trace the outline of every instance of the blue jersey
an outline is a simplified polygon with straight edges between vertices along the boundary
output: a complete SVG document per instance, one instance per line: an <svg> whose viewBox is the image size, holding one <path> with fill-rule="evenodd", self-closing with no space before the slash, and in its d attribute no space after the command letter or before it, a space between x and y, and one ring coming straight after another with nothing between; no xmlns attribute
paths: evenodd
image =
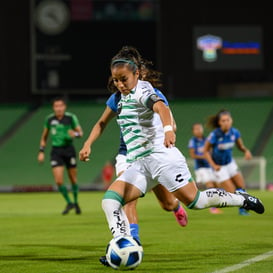
<svg viewBox="0 0 273 273"><path fill-rule="evenodd" d="M206 138L205 137L201 138L202 139L193 136L189 141L188 148L190 149L194 149L194 153L197 155L203 155L204 146ZM194 159L194 169L205 168L209 168L210 166L206 159Z"/></svg>
<svg viewBox="0 0 273 273"><path fill-rule="evenodd" d="M118 102L120 101L121 97L121 93L119 92L115 92L110 96L106 102L106 104L113 112L117 113L118 111ZM122 154L125 155L127 154L127 150L126 145L122 136L122 134L120 134L120 146L118 152L118 154ZM166 106L170 105L169 104L166 98L161 91L156 88L154 88L154 90L159 97L162 98Z"/></svg>
<svg viewBox="0 0 273 273"><path fill-rule="evenodd" d="M232 151L234 146L236 142L241 136L240 131L235 128L232 127L229 131L225 133L219 128L217 128L210 133L207 139L212 146L212 158L215 163L219 165L224 165L229 164L232 160Z"/></svg>

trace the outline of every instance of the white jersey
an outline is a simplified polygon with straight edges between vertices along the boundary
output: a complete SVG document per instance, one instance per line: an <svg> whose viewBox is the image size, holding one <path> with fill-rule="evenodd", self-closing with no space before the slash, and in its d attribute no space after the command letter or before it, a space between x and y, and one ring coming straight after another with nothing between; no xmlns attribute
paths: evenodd
<svg viewBox="0 0 273 273"><path fill-rule="evenodd" d="M148 108L146 103L151 96L157 96L151 84L146 81L138 80L136 87L127 95L121 95L121 98L118 104L118 114L117 121L120 127L127 149L127 162L132 162L151 154L152 152L157 150L157 146L160 149L164 144L164 133L162 123L158 114L154 113L151 109Z"/></svg>

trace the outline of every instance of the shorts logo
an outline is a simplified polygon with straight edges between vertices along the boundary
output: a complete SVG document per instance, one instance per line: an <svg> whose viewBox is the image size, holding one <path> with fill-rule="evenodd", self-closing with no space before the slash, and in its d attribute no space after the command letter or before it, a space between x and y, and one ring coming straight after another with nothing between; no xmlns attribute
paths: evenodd
<svg viewBox="0 0 273 273"><path fill-rule="evenodd" d="M176 177L175 181L179 182L179 183L183 181L185 179L183 179L181 174L178 174Z"/></svg>
<svg viewBox="0 0 273 273"><path fill-rule="evenodd" d="M53 160L51 162L51 166L54 166L58 164L58 162Z"/></svg>
<svg viewBox="0 0 273 273"><path fill-rule="evenodd" d="M73 165L77 164L76 163L76 160L73 156L70 160L70 164Z"/></svg>

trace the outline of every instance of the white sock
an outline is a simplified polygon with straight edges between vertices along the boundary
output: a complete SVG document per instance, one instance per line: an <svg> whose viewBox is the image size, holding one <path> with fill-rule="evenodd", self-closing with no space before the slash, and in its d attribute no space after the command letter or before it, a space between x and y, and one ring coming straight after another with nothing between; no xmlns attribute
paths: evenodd
<svg viewBox="0 0 273 273"><path fill-rule="evenodd" d="M225 190L216 188L213 188L198 192L199 195L188 207L188 208L195 209L204 209L210 207L241 207L243 204L245 199L242 195L230 193L231 192L226 192Z"/></svg>
<svg viewBox="0 0 273 273"><path fill-rule="evenodd" d="M122 236L126 235L130 235L130 225L127 217L124 211L120 202L116 200L112 199L103 199L102 202L102 207L105 213L109 228L115 238L116 237L122 235Z"/></svg>

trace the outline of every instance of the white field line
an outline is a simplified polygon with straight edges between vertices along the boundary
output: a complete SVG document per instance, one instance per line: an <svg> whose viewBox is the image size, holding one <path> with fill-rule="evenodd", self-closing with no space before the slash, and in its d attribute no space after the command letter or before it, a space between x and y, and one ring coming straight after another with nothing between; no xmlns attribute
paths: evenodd
<svg viewBox="0 0 273 273"><path fill-rule="evenodd" d="M257 256L253 258L243 261L240 263L236 264L232 266L227 267L223 269L212 272L213 273L225 273L232 272L234 271L250 265L257 262L264 260L272 256L273 256L273 251L270 251L263 254Z"/></svg>

